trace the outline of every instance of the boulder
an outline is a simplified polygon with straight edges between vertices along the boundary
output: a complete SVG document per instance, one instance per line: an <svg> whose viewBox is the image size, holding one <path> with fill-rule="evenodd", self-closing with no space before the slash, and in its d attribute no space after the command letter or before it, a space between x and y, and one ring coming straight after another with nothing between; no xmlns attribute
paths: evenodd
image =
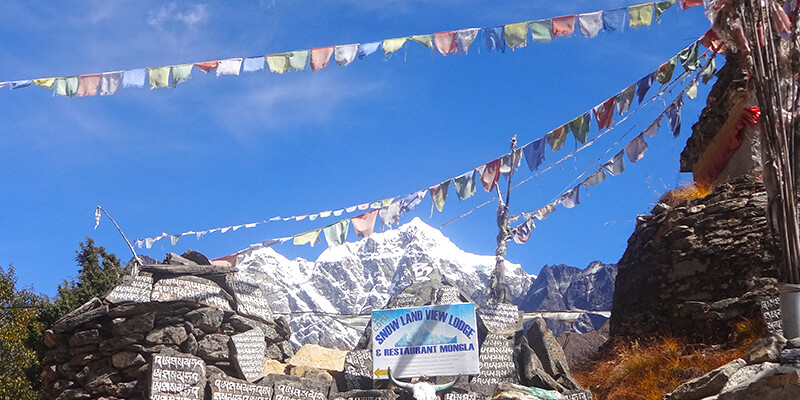
<svg viewBox="0 0 800 400"><path fill-rule="evenodd" d="M100 317L104 316L108 313L109 309L108 305L103 303L100 299L94 297L78 308L74 310L54 323L52 330L56 333L64 333L73 329L85 323Z"/></svg>
<svg viewBox="0 0 800 400"><path fill-rule="evenodd" d="M339 372L343 371L345 357L348 352L323 347L318 345L308 344L300 348L287 362L290 366L302 366Z"/></svg>
<svg viewBox="0 0 800 400"><path fill-rule="evenodd" d="M112 336L124 336L139 333L147 333L153 330L155 321L155 314L151 313L142 314L133 316L126 318L116 318L112 320Z"/></svg>
<svg viewBox="0 0 800 400"><path fill-rule="evenodd" d="M800 399L800 369L772 364L770 367L761 370L746 381L738 382L736 385L723 389L718 398L720 400L777 400Z"/></svg>
<svg viewBox="0 0 800 400"><path fill-rule="evenodd" d="M153 344L176 345L180 345L188 338L188 334L183 326L168 326L154 330L144 338L148 343Z"/></svg>
<svg viewBox="0 0 800 400"><path fill-rule="evenodd" d="M677 387L672 393L667 396L667 400L699 400L719 393L729 380L733 374L746 365L745 359L737 359L702 376L684 383Z"/></svg>
<svg viewBox="0 0 800 400"><path fill-rule="evenodd" d="M264 375L275 374L285 374L287 365L273 359L269 359L264 361Z"/></svg>
<svg viewBox="0 0 800 400"><path fill-rule="evenodd" d="M748 349L742 357L748 364L756 364L766 362L780 362L780 354L787 342L786 339L779 335L774 334L769 336L758 339L751 343Z"/></svg>
<svg viewBox="0 0 800 400"><path fill-rule="evenodd" d="M70 337L69 342L70 347L75 348L83 347L89 345L95 345L100 343L102 339L101 338L99 330L95 329L90 329L92 330L80 331L74 334Z"/></svg>
<svg viewBox="0 0 800 400"><path fill-rule="evenodd" d="M214 333L220 328L225 313L219 309L211 307L204 307L191 311L185 315L186 319L193 324L194 327L199 329L206 333Z"/></svg>
<svg viewBox="0 0 800 400"><path fill-rule="evenodd" d="M129 351L124 351L113 354L112 359L112 364L115 368L120 369L125 369L131 367L137 367L146 364L144 357L140 354L135 352Z"/></svg>
<svg viewBox="0 0 800 400"><path fill-rule="evenodd" d="M544 370L561 385L570 390L583 390L578 383L572 376L569 369L565 354L543 319L539 318L529 328L527 337L530 347L534 351Z"/></svg>
<svg viewBox="0 0 800 400"><path fill-rule="evenodd" d="M203 337L198 343L197 355L207 361L227 361L230 359L229 350L229 345L230 337L223 334L210 334Z"/></svg>
<svg viewBox="0 0 800 400"><path fill-rule="evenodd" d="M498 400L559 400L563 398L560 393L552 390L548 390L534 387L528 387L507 382L499 383L496 394L491 399Z"/></svg>

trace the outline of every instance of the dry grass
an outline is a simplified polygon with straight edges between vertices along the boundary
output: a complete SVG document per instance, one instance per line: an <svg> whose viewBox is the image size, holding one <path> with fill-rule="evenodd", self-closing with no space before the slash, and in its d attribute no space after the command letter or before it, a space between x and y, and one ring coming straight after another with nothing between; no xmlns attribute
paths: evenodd
<svg viewBox="0 0 800 400"><path fill-rule="evenodd" d="M671 190L661 196L659 202L667 204L673 208L685 200L701 198L710 194L713 188L709 185L697 183L690 183Z"/></svg>
<svg viewBox="0 0 800 400"><path fill-rule="evenodd" d="M606 352L607 356L575 370L574 375L581 385L592 392L596 400L661 400L664 394L668 393L685 381L698 377L743 355L748 345L763 334L763 328L750 321L743 321L736 325L733 339L737 344L734 348L723 349L717 346L699 348L695 345L691 347L679 339L671 338L656 339L646 343L618 343Z"/></svg>

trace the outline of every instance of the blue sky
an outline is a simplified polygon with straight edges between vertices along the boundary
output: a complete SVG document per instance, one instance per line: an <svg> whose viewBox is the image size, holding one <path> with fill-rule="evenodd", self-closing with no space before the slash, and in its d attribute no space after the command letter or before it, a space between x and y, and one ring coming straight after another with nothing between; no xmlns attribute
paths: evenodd
<svg viewBox="0 0 800 400"><path fill-rule="evenodd" d="M487 51L480 36L467 55L442 56L412 42L388 60L378 53L345 67L332 65L318 72L304 71L277 75L262 72L218 77L195 69L190 80L174 89L123 89L118 95L65 99L42 88L0 89L1 146L0 177L5 189L0 210L0 264L14 263L22 283L51 295L61 280L76 273L74 251L86 235L127 261L131 253L107 219L94 231L93 209L100 203L116 219L130 239L261 221L276 215L295 215L340 208L423 189L481 165L507 152L510 137L516 134L523 145L572 119L648 74L709 29L701 6L686 11L668 10L659 25L587 39L577 35L500 54ZM228 2L180 1L83 1L67 4L12 0L0 4L0 60L0 81L63 76L267 54L474 27L485 27L639 4L635 1L572 1L568 2L363 0L343 0L332 2L275 0ZM665 128L651 140L645 158L581 196L581 205L570 210L560 209L536 227L528 244L509 246L508 258L536 274L544 264L567 264L584 267L592 260L614 263L621 257L638 214L647 213L662 193L691 177L678 173L678 157L701 110L709 87L701 86L699 99L685 102L681 137L674 139ZM569 183L599 159L606 161L664 110L664 103L644 109L591 147L513 191L510 212L534 211L571 187ZM196 249L212 258L226 255L263 240L304 232L336 221L325 220L273 223L198 239L186 236L174 247L166 239L138 252L161 260L165 253ZM493 203L443 228L443 232L467 252L493 254L496 234ZM452 190L443 212L430 216L430 196L414 211L401 217L401 224L416 216L437 227L491 198L480 189L474 198L459 202ZM282 244L275 249L288 257L315 258L326 247L324 241L314 248ZM547 152L547 166L576 148L571 137L560 152ZM514 179L518 182L532 175L523 164ZM593 120L590 138L598 133ZM619 139L621 144L602 156ZM347 240L357 240L352 229Z"/></svg>

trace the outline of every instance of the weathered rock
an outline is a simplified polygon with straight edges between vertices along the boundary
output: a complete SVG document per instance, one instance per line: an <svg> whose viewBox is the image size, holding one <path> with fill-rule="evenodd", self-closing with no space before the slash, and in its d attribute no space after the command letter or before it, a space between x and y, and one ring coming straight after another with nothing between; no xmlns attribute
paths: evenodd
<svg viewBox="0 0 800 400"><path fill-rule="evenodd" d="M333 384L333 377L327 371L320 369L310 367L302 366L295 366L290 368L290 375L321 382L328 384Z"/></svg>
<svg viewBox="0 0 800 400"><path fill-rule="evenodd" d="M196 355L199 348L198 343L194 335L190 333L187 338L188 339L182 343L181 347L181 351L189 354Z"/></svg>
<svg viewBox="0 0 800 400"><path fill-rule="evenodd" d="M273 359L269 359L264 361L264 369L263 373L265 376L271 374L285 374L287 365Z"/></svg>
<svg viewBox="0 0 800 400"><path fill-rule="evenodd" d="M719 400L780 400L800 398L800 369L767 362L762 364L751 365L744 367L734 374L719 394Z"/></svg>
<svg viewBox="0 0 800 400"><path fill-rule="evenodd" d="M264 354L266 345L263 333L259 328L254 328L245 332L234 335L230 338L231 344L231 349L230 354L234 365L245 379L249 381L255 381L263 376L263 368L265 359Z"/></svg>
<svg viewBox="0 0 800 400"><path fill-rule="evenodd" d="M350 391L336 393L331 395L331 400L396 400L399 396L392 390L352 390ZM452 399L455 400L469 400L467 399ZM478 399L468 399L471 400L480 400Z"/></svg>
<svg viewBox="0 0 800 400"><path fill-rule="evenodd" d="M193 302L209 306L218 308L225 311L233 311L231 305L232 297L214 282L211 280L195 276L182 275L170 278L163 278L154 283L150 301L166 302L179 301Z"/></svg>
<svg viewBox="0 0 800 400"><path fill-rule="evenodd" d="M170 264L144 264L140 270L156 274L181 275L221 275L235 272L238 270L234 267L215 265L200 265L190 260L184 258L171 252Z"/></svg>
<svg viewBox="0 0 800 400"><path fill-rule="evenodd" d="M112 320L112 335L117 336L123 336L140 333L147 333L153 330L155 321L155 314L149 313L133 316L126 318L116 318Z"/></svg>
<svg viewBox="0 0 800 400"><path fill-rule="evenodd" d="M276 327L275 325L276 330L280 337L284 339L288 339L291 335L291 328L287 320L283 317L275 318Z"/></svg>
<svg viewBox="0 0 800 400"><path fill-rule="evenodd" d="M65 339L65 335L55 334L50 328L44 332L44 341L45 345L49 348L53 348L58 346L64 343Z"/></svg>
<svg viewBox="0 0 800 400"><path fill-rule="evenodd" d="M115 368L119 369L123 369L131 367L137 367L146 364L146 362L144 358L141 354L129 351L124 351L116 353L112 356L112 364Z"/></svg>
<svg viewBox="0 0 800 400"><path fill-rule="evenodd" d="M330 386L317 381L286 375L271 374L264 378L263 383L273 386L273 392L275 396L282 396L286 400L323 400L328 397Z"/></svg>
<svg viewBox="0 0 800 400"><path fill-rule="evenodd" d="M100 332L96 329L91 329L93 330L80 331L72 335L69 340L69 345L74 348L87 346L88 345L95 345L100 343L101 339Z"/></svg>
<svg viewBox="0 0 800 400"><path fill-rule="evenodd" d="M261 328L264 333L264 337L267 342L272 343L278 342L287 339L281 334L277 331L274 325L266 324L262 324Z"/></svg>
<svg viewBox="0 0 800 400"><path fill-rule="evenodd" d="M355 350L347 353L344 359L344 366L343 373L339 376L342 376L343 384L340 384L340 390L371 389L373 385L372 376L372 360L370 350Z"/></svg>
<svg viewBox="0 0 800 400"><path fill-rule="evenodd" d="M528 387L506 382L502 382L498 387L497 392L492 398L496 400L558 400L562 398L558 392L534 387Z"/></svg>
<svg viewBox="0 0 800 400"><path fill-rule="evenodd" d="M529 328L527 337L529 345L534 352L541 363L545 371L559 383L570 390L583 390L577 382L572 376L569 370L568 364L563 350L547 327L543 319L539 318Z"/></svg>
<svg viewBox="0 0 800 400"><path fill-rule="evenodd" d="M780 358L781 352L786 343L786 339L779 335L771 335L766 337L758 339L751 343L748 349L742 357L746 362L748 364L756 364L764 362L779 362Z"/></svg>
<svg viewBox="0 0 800 400"><path fill-rule="evenodd" d="M224 312L219 309L211 307L204 307L192 311L186 314L186 319L192 323L194 327L199 329L207 333L213 333L217 331L222 323Z"/></svg>
<svg viewBox="0 0 800 400"><path fill-rule="evenodd" d="M209 376L209 385L213 399L236 399L259 400L271 400L273 389L271 385L261 384L254 384L244 381L232 378L223 374L213 376Z"/></svg>
<svg viewBox="0 0 800 400"><path fill-rule="evenodd" d="M203 337L198 343L198 348L197 355L207 361L227 361L230 359L229 350L229 346L230 336L219 334L210 334Z"/></svg>
<svg viewBox="0 0 800 400"><path fill-rule="evenodd" d="M308 344L300 348L294 356L287 360L288 364L294 366L302 366L341 372L344 368L345 357L348 352L345 351L330 349L318 345Z"/></svg>
<svg viewBox="0 0 800 400"><path fill-rule="evenodd" d="M107 314L109 309L107 304L103 304L101 300L95 297L91 299L86 303L80 307L74 310L54 323L52 330L56 333L63 333L71 330L87 322L103 316Z"/></svg>
<svg viewBox="0 0 800 400"><path fill-rule="evenodd" d="M147 343L154 344L176 345L180 345L187 339L188 335L184 327L182 326L167 326L155 330L148 334L145 339Z"/></svg>
<svg viewBox="0 0 800 400"><path fill-rule="evenodd" d="M667 400L700 400L718 394L728 382L731 376L747 364L743 359L737 359L702 376L684 383L677 387L671 394L667 396Z"/></svg>
<svg viewBox="0 0 800 400"><path fill-rule="evenodd" d="M75 388L71 389L67 389L62 392L55 400L81 400L90 399L92 396L83 389L81 388Z"/></svg>
<svg viewBox="0 0 800 400"><path fill-rule="evenodd" d="M181 255L184 259L194 262L198 265L211 265L210 260L206 256L199 252L189 249Z"/></svg>
<svg viewBox="0 0 800 400"><path fill-rule="evenodd" d="M518 354L518 363L520 370L521 383L527 386L537 387L562 392L567 390L564 386L559 383L545 371L535 352L529 346L526 339L520 345L520 350Z"/></svg>

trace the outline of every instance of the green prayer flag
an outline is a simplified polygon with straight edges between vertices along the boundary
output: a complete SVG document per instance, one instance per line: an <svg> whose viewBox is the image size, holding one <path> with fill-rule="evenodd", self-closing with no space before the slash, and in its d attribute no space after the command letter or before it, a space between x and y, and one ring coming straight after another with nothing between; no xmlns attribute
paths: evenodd
<svg viewBox="0 0 800 400"><path fill-rule="evenodd" d="M77 76L73 77L67 77L57 78L54 83L54 95L64 96L70 98L76 94L79 80Z"/></svg>
<svg viewBox="0 0 800 400"><path fill-rule="evenodd" d="M659 83L664 84L668 83L671 79L677 62L678 56L675 56L667 62L661 65L657 70L656 79Z"/></svg>
<svg viewBox="0 0 800 400"><path fill-rule="evenodd" d="M628 8L629 16L629 26L632 28L637 28L645 26L650 26L652 21L653 11L653 4L651 3L629 6Z"/></svg>
<svg viewBox="0 0 800 400"><path fill-rule="evenodd" d="M337 246L343 244L346 240L347 235L350 223L350 219L343 219L322 229L329 247Z"/></svg>
<svg viewBox="0 0 800 400"><path fill-rule="evenodd" d="M590 120L591 119L587 118L587 113L576 118L569 123L569 129L573 134L577 141L581 143L585 143L587 138L590 127Z"/></svg>
<svg viewBox="0 0 800 400"><path fill-rule="evenodd" d="M410 39L415 42L420 44L430 49L433 49L433 46L432 35L428 34L430 35L416 35L410 36Z"/></svg>
<svg viewBox="0 0 800 400"><path fill-rule="evenodd" d="M540 42L550 42L552 39L552 19L546 19L542 20L532 21L528 23L532 36L533 40Z"/></svg>
<svg viewBox="0 0 800 400"><path fill-rule="evenodd" d="M289 54L289 64L291 68L296 71L300 71L304 70L308 62L310 50L302 50L300 51L294 51Z"/></svg>
<svg viewBox="0 0 800 400"><path fill-rule="evenodd" d="M696 42L691 45L678 53L678 57L681 63L685 70L689 71L693 71L697 69L700 65L699 54L699 44L700 43Z"/></svg>
<svg viewBox="0 0 800 400"><path fill-rule="evenodd" d="M655 15L656 21L660 23L661 20L660 17L664 12L675 4L677 0L668 0L664 1L655 2L654 5Z"/></svg>
<svg viewBox="0 0 800 400"><path fill-rule="evenodd" d="M510 24L504 26L504 31L505 41L508 47L512 49L526 47L527 43L528 24L526 21L521 23Z"/></svg>
<svg viewBox="0 0 800 400"><path fill-rule="evenodd" d="M152 68L148 68L149 81L151 90L153 89L167 87L169 86L169 75L170 69L169 65L164 67Z"/></svg>
<svg viewBox="0 0 800 400"><path fill-rule="evenodd" d="M382 45L383 51L385 56L390 57L390 54L400 49L404 45L408 38L404 37L400 38L388 39L384 40Z"/></svg>
<svg viewBox="0 0 800 400"><path fill-rule="evenodd" d="M194 64L190 63L188 64L176 65L171 67L172 73L172 86L173 88L177 86L177 84L184 82L191 78L191 70Z"/></svg>
<svg viewBox="0 0 800 400"><path fill-rule="evenodd" d="M464 200L469 198L473 196L476 192L476 175L474 170L471 171L453 179L454 186L457 192L457 195L460 200Z"/></svg>
<svg viewBox="0 0 800 400"><path fill-rule="evenodd" d="M180 239L181 235L171 235L170 237L171 245L175 245L177 244L179 239Z"/></svg>
<svg viewBox="0 0 800 400"><path fill-rule="evenodd" d="M275 54L273 55L267 55L266 60L270 71L274 73L282 74L288 71L290 67L289 64L289 58L288 54Z"/></svg>
<svg viewBox="0 0 800 400"><path fill-rule="evenodd" d="M448 190L451 180L448 180L436 186L429 188L429 192L433 199L434 204L440 213L443 209L447 195Z"/></svg>
<svg viewBox="0 0 800 400"><path fill-rule="evenodd" d="M700 76L702 77L702 81L704 84L708 82L714 75L716 73L715 60L714 58L711 58L702 71L701 70Z"/></svg>

